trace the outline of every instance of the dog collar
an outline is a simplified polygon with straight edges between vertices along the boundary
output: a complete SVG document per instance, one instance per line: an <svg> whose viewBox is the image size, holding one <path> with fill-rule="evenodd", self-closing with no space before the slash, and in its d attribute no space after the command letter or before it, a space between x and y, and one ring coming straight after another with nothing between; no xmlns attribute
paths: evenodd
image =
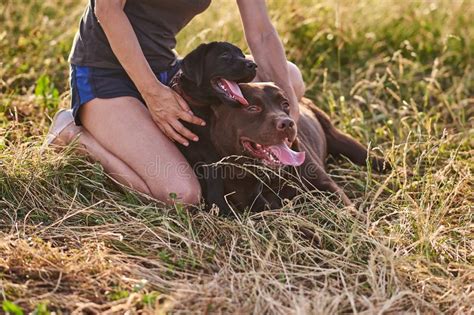
<svg viewBox="0 0 474 315"><path fill-rule="evenodd" d="M188 104L188 105L193 106L202 107L203 104L199 102L184 92L180 84L183 73L181 69L172 77L170 81L169 86L183 98Z"/></svg>

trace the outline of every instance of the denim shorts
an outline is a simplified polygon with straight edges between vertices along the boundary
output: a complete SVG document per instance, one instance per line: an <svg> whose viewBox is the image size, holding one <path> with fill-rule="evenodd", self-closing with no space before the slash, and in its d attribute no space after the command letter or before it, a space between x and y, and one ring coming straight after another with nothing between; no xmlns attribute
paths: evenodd
<svg viewBox="0 0 474 315"><path fill-rule="evenodd" d="M96 98L108 99L112 98L128 96L136 98L145 104L138 90L124 69L115 69L92 67L75 65L71 65L70 74L71 102L71 106L76 125L82 125L79 116L79 111L82 105ZM181 63L178 59L168 70L162 71L153 71L156 77L163 85L168 85L175 74L180 70Z"/></svg>

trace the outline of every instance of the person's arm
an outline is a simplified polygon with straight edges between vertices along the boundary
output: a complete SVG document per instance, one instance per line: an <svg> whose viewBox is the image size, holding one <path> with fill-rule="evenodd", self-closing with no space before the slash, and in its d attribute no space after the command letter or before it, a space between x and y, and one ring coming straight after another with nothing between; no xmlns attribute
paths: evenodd
<svg viewBox="0 0 474 315"><path fill-rule="evenodd" d="M285 91L290 103L290 114L293 119L297 120L299 117L299 108L297 98L290 81L288 67L284 49L280 39L276 30L272 24L268 15L265 0L237 0L242 22L244 28L246 39L252 54L259 68L259 76L266 81L272 81Z"/></svg>
<svg viewBox="0 0 474 315"><path fill-rule="evenodd" d="M134 83L144 99L150 111L152 118L161 130L172 140L179 142L184 145L188 144L188 139L196 141L197 136L192 133L181 124L178 119L203 126L204 121L193 115L187 103L176 93L168 87L160 83L152 71L146 59L140 46L136 35L129 20L123 10L126 0L96 0L95 9L95 14L106 35L112 49L117 58L128 74Z"/></svg>

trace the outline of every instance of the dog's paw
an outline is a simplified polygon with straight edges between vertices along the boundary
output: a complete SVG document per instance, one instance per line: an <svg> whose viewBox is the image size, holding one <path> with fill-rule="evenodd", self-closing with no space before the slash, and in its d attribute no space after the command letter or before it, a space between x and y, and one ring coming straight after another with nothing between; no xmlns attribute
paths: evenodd
<svg viewBox="0 0 474 315"><path fill-rule="evenodd" d="M387 173L391 171L392 170L392 166L391 165L386 159L378 157L372 157L371 160L371 165L373 170L379 173Z"/></svg>

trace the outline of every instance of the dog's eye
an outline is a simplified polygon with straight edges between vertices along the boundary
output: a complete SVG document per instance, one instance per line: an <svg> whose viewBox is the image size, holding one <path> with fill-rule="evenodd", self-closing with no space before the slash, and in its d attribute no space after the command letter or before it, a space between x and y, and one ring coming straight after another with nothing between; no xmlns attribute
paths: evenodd
<svg viewBox="0 0 474 315"><path fill-rule="evenodd" d="M231 59L232 56L231 55L229 52L225 52L219 56L222 57L220 58L227 60Z"/></svg>
<svg viewBox="0 0 474 315"><path fill-rule="evenodd" d="M245 109L250 112L255 112L253 113L261 112L262 110L259 106L251 105L247 106L246 105Z"/></svg>
<svg viewBox="0 0 474 315"><path fill-rule="evenodd" d="M289 114L290 112L290 107L289 103L285 102L282 104L282 108L285 113Z"/></svg>

